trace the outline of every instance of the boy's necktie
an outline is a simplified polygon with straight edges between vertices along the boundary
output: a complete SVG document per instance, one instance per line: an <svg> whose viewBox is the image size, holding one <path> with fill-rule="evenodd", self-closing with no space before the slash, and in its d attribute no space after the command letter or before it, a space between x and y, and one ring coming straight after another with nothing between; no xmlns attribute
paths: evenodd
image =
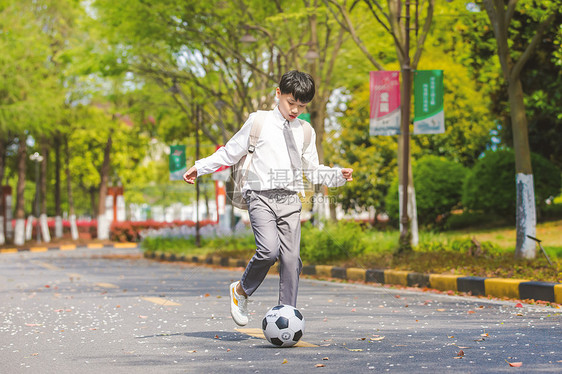
<svg viewBox="0 0 562 374"><path fill-rule="evenodd" d="M287 146L288 151L291 162L291 165L294 171L297 172L301 170L302 163L295 141L291 130L290 125L288 120L286 120L283 127L283 132Z"/></svg>

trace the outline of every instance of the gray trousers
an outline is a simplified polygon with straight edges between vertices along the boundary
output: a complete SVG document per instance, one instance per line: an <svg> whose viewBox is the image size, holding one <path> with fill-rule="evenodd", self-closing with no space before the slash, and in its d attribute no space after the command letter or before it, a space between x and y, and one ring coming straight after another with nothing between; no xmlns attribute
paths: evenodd
<svg viewBox="0 0 562 374"><path fill-rule="evenodd" d="M241 285L248 296L252 295L262 282L273 264L279 259L279 304L291 305L296 307L299 277L302 267L300 256L300 240L301 236L300 217L302 204L296 192L284 190L271 190L267 191L250 191L247 195L249 218L254 233L257 250L247 266L241 280Z"/></svg>

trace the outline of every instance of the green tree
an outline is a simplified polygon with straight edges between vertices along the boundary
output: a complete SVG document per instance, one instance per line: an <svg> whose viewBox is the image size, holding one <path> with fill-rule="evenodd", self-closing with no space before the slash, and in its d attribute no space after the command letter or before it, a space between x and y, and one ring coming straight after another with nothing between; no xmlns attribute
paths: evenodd
<svg viewBox="0 0 562 374"><path fill-rule="evenodd" d="M523 87L521 81L521 72L531 56L535 51L537 45L561 8L560 1L543 2L539 4L535 1L522 1L519 7L520 11L529 12L536 26L535 31L530 34L527 44L522 54L513 54L512 34L513 30L511 25L519 0L510 1L507 6L503 0L484 0L484 5L492 26L497 45L497 51L509 99L509 105L515 155L517 202L516 210L517 214L516 224L517 238L515 253L516 257L535 258L535 242L528 238L528 235L535 236L536 224L534 180L531 162L531 154L528 137L528 125L525 107Z"/></svg>
<svg viewBox="0 0 562 374"><path fill-rule="evenodd" d="M56 76L53 72L53 56L49 38L44 29L45 24L42 18L47 13L45 4L29 1L6 1L1 4L0 19L4 31L0 36L0 48L8 53L3 53L0 62L2 69L2 84L0 88L0 135L5 140L13 140L18 148L17 156L18 165L15 169L18 174L16 190L16 225L13 244L20 245L24 243L24 229L25 209L24 192L26 179L27 141L29 134L39 140L39 134L44 133L46 129L52 129L62 97Z"/></svg>
<svg viewBox="0 0 562 374"><path fill-rule="evenodd" d="M516 191L512 183L515 178L515 162L514 151L510 149L502 149L494 151L487 151L468 174L463 187L463 205L469 209L486 213L495 213L502 216L510 217L515 221L516 197ZM561 186L560 170L552 163L540 155L532 153L531 158L535 178L535 197L539 210L545 206L547 197L559 195Z"/></svg>
<svg viewBox="0 0 562 374"><path fill-rule="evenodd" d="M452 209L460 206L462 195L462 187L467 171L460 163L441 157L429 155L431 156L425 156L414 162L413 167L413 172L416 179L417 189L418 193L416 198L417 206L420 217L420 223L429 226L442 226L446 221ZM387 200L387 209L390 217L396 219L398 215L399 208L395 197L398 192L398 180L396 177L388 191Z"/></svg>

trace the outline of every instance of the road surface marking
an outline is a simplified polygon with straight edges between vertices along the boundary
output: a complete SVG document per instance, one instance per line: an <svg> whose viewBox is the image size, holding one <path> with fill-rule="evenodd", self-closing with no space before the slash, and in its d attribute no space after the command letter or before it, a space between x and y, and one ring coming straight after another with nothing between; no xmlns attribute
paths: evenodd
<svg viewBox="0 0 562 374"><path fill-rule="evenodd" d="M114 284L108 283L99 282L101 283L96 283L95 285L99 287L106 288L118 288L120 287Z"/></svg>
<svg viewBox="0 0 562 374"><path fill-rule="evenodd" d="M238 328L234 330L253 337L260 338L265 340L266 339L261 328L252 328L240 329ZM319 346L309 343L305 342L301 340L296 345L295 343L295 347L317 347Z"/></svg>
<svg viewBox="0 0 562 374"><path fill-rule="evenodd" d="M32 261L32 263L41 267L51 270L56 270L54 271L62 270L62 269L54 265L48 263L36 261Z"/></svg>
<svg viewBox="0 0 562 374"><path fill-rule="evenodd" d="M181 304L162 298L158 297L141 297L141 299L160 305L165 306L180 306Z"/></svg>

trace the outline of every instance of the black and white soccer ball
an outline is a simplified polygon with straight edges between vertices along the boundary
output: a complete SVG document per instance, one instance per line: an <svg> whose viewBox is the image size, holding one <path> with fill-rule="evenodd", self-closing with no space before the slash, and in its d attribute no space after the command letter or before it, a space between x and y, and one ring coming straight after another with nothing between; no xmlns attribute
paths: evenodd
<svg viewBox="0 0 562 374"><path fill-rule="evenodd" d="M303 316L298 309L288 305L278 305L268 311L262 321L262 327L264 335L269 342L278 347L289 347L294 345L303 337L305 326L305 321Z"/></svg>

